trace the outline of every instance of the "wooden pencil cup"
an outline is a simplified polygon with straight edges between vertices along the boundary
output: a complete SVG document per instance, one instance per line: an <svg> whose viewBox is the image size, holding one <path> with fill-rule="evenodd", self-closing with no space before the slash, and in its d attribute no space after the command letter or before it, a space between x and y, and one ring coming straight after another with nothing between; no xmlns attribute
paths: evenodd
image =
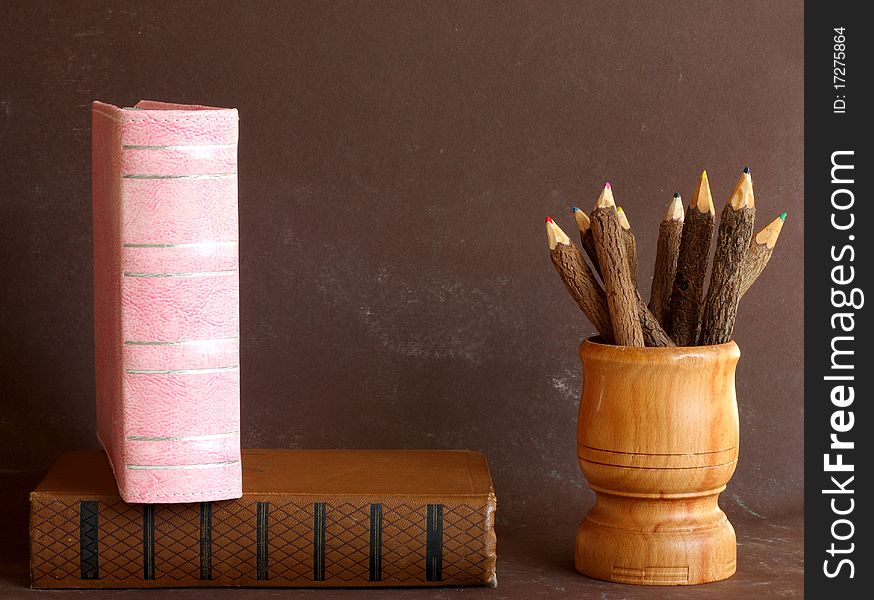
<svg viewBox="0 0 874 600"><path fill-rule="evenodd" d="M575 563L578 571L593 578L617 582L648 585L684 585L706 583L731 577L736 567L736 539L734 529L716 502L736 468L739 432L734 376L740 352L735 342L701 347L631 347L607 345L586 339L579 348L584 378L578 425L578 457L583 472L596 495L596 503L579 526L576 540Z"/></svg>

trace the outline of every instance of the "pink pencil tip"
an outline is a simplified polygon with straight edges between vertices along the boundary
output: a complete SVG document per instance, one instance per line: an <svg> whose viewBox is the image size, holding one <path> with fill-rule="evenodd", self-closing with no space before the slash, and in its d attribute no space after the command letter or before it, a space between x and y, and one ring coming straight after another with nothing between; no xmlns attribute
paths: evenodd
<svg viewBox="0 0 874 600"><path fill-rule="evenodd" d="M604 187L607 189L612 189L611 183L610 182L606 182Z"/></svg>

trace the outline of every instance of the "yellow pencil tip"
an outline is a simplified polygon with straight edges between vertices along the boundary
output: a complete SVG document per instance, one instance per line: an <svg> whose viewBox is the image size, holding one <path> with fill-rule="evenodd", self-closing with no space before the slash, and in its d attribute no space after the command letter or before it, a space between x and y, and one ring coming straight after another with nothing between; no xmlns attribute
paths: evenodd
<svg viewBox="0 0 874 600"><path fill-rule="evenodd" d="M629 230L631 227L627 217L623 208L618 206L617 211L621 227L625 230Z"/></svg>

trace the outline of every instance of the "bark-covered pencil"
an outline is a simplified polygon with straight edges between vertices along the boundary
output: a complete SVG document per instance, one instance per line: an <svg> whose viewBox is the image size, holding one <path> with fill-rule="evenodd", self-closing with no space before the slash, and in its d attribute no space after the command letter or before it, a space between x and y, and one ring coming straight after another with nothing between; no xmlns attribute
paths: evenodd
<svg viewBox="0 0 874 600"><path fill-rule="evenodd" d="M548 243L552 262L570 294L606 343L613 343L614 337L605 293L590 269L580 251L565 233L551 218L547 216L546 224Z"/></svg>
<svg viewBox="0 0 874 600"><path fill-rule="evenodd" d="M589 216L583 211L577 207L573 207L573 211L575 220L580 233L581 244L585 252L599 276L600 276L600 267L595 249L593 236L591 228Z"/></svg>
<svg viewBox="0 0 874 600"><path fill-rule="evenodd" d="M606 183L590 217L596 250L601 270L616 345L637 346L644 346L644 339L639 319L636 289L633 285L628 265L625 240L613 197L611 185Z"/></svg>
<svg viewBox="0 0 874 600"><path fill-rule="evenodd" d="M702 171L694 196L686 210L670 306L670 326L666 329L678 346L690 346L696 343L700 326L705 280L714 226L715 212L706 171Z"/></svg>
<svg viewBox="0 0 874 600"><path fill-rule="evenodd" d="M669 323L670 303L673 284L675 278L684 218L683 204L679 193L675 193L667 208L667 211L659 227L659 234L650 296L649 307L658 322L664 326Z"/></svg>
<svg viewBox="0 0 874 600"><path fill-rule="evenodd" d="M767 265L777 241L788 213L784 212L754 236L741 268L741 288L740 295L742 298Z"/></svg>
<svg viewBox="0 0 874 600"><path fill-rule="evenodd" d="M721 213L714 262L704 308L700 341L701 345L721 344L730 341L734 327L741 291L742 278L741 267L748 252L753 232L755 215L755 204L751 177L748 166L743 171L728 202Z"/></svg>
<svg viewBox="0 0 874 600"><path fill-rule="evenodd" d="M636 289L638 281L637 275L638 267L636 239L632 231L627 215L622 207L617 207L617 213L625 242L629 268L633 284Z"/></svg>

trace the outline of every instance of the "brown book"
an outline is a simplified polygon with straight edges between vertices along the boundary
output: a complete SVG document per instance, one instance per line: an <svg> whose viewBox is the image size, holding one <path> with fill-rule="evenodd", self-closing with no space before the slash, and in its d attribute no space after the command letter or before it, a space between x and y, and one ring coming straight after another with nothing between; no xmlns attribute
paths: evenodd
<svg viewBox="0 0 874 600"><path fill-rule="evenodd" d="M293 587L496 585L494 515L496 501L485 456L471 451L419 450L242 450L243 494L242 499L182 504L126 504L121 500L105 454L100 450L65 453L30 496L31 580L35 588L124 588L236 586Z"/></svg>

